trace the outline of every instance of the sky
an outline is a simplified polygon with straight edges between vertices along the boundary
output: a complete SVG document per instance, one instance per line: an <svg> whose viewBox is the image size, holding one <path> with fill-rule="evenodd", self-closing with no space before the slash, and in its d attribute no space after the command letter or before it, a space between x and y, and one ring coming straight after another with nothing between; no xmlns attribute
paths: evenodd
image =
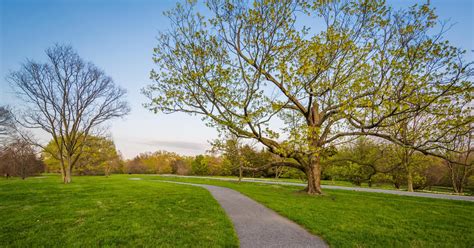
<svg viewBox="0 0 474 248"><path fill-rule="evenodd" d="M111 121L108 125L109 131L117 147L126 158L131 158L142 152L161 150L165 150L187 155L194 155L202 153L209 149L209 141L217 137L217 132L204 124L199 116L189 116L181 113L168 115L151 113L142 106L148 100L140 93L140 89L153 82L149 79L149 71L154 68L152 54L158 32L166 30L168 26L168 19L161 14L175 5L176 1L164 0L7 0L0 0L0 105L9 105L14 108L22 104L17 99L6 79L9 72L17 70L27 58L39 61L45 61L44 50L56 43L72 45L82 58L93 63L104 70L119 85L127 90L127 95L132 111L127 117ZM474 0L431 0L430 4L436 8L438 16L454 25L446 35L453 44L469 51L467 56L472 62L474 46ZM401 8L427 1L403 0L392 0L387 2L395 8ZM35 132L42 139L46 141L50 138L39 132Z"/></svg>

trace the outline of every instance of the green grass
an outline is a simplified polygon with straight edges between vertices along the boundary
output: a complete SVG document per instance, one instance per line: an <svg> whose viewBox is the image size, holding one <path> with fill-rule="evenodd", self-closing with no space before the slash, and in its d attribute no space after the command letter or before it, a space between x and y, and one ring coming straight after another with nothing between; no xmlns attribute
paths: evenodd
<svg viewBox="0 0 474 248"><path fill-rule="evenodd" d="M322 237L333 247L474 247L474 203L469 202L412 197L375 193L359 192L327 189L324 196L309 196L299 192L303 187L264 184L254 183L238 183L204 179L178 178L149 176L141 176L146 180L170 180L217 185L232 188L252 198L301 225L311 232Z"/></svg>
<svg viewBox="0 0 474 248"><path fill-rule="evenodd" d="M59 176L48 176L44 178L29 178L25 180L13 179L0 179L0 247L167 247L238 247L238 241L230 221L218 204L206 190L202 188L143 180L139 181L128 180L129 176L115 175L109 178L101 177L74 177L71 185L62 185Z"/></svg>
<svg viewBox="0 0 474 248"><path fill-rule="evenodd" d="M239 244L230 222L218 204L206 190L196 187L159 182L160 179L219 185L237 190L298 223L313 233L322 237L333 247L474 247L474 203L383 194L337 190L325 190L325 195L316 197L299 193L300 187L254 183L236 183L202 179L176 178L139 175L115 175L109 178L101 177L74 177L71 185L61 185L59 176L49 175L45 178L13 179L0 179L0 247L118 247L234 247ZM131 181L130 177L140 177L145 180Z"/></svg>
<svg viewBox="0 0 474 248"><path fill-rule="evenodd" d="M321 180L321 185L331 185L338 186L355 187L370 188L379 189L402 190L406 190L406 186L402 185L400 189L396 189L393 184L383 183L373 183L371 187L369 187L368 183L363 183L358 186L352 183L347 181L331 180ZM423 190L415 190L421 192L438 193L445 194L456 194L451 187L437 186L432 186L431 189L427 188ZM259 177L261 178L244 177L244 179L259 180L266 181L279 182L306 183L300 179L284 178L267 178ZM465 187L463 195L468 195L466 196L474 195L474 187L470 185ZM233 179L237 180L239 178L235 176L206 176L209 177L218 178Z"/></svg>
<svg viewBox="0 0 474 248"><path fill-rule="evenodd" d="M256 178L250 177L243 177L243 179L272 182L279 182L302 183L306 183L306 182L300 179L288 178L268 178L260 177ZM347 181L331 180L321 180L321 184L324 185L345 186L346 187L360 187L369 188L368 184L367 183L363 183L359 186ZM372 188L383 189L391 189L395 190L396 189L393 185L389 184L381 184L377 183L379 184L374 184L373 183ZM206 177L218 179L227 179L238 180L238 177L234 176L204 176L202 177ZM446 189L443 191L444 193L448 192Z"/></svg>

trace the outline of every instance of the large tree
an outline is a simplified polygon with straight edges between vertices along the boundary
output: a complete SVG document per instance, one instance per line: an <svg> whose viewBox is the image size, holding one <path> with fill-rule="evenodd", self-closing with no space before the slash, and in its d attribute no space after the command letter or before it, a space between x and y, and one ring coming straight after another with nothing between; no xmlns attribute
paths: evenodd
<svg viewBox="0 0 474 248"><path fill-rule="evenodd" d="M50 152L60 163L64 183L70 183L72 172L81 155L88 136L100 125L108 120L126 115L130 110L124 99L125 90L117 86L112 79L96 66L90 62L86 62L69 46L56 45L46 50L47 62L40 63L29 60L22 65L21 69L10 74L8 78L26 105L21 124L28 128L38 128L44 130L52 136L53 141L58 148L58 152Z"/></svg>
<svg viewBox="0 0 474 248"><path fill-rule="evenodd" d="M146 106L153 111L166 113L183 112L202 116L209 124L230 132L239 137L257 140L271 152L288 159L273 165L278 166L284 165L302 170L308 178L307 193L320 195L321 159L336 142L354 135L374 135L414 149L426 152L424 147L407 144L383 128L401 121L426 109L430 106L472 87L469 78L472 74L471 64L466 64L462 58L463 51L450 45L443 37L444 30L433 32L437 22L434 12L427 5L415 6L405 10L396 11L385 5L384 1L275 1L255 0L251 2L226 0L209 0L205 3L210 13L206 17L195 11L196 1L188 1L165 13L171 21L170 29L159 34L157 46L154 51L154 60L159 69L151 71L151 78L157 82L146 89L145 93L152 101Z"/></svg>

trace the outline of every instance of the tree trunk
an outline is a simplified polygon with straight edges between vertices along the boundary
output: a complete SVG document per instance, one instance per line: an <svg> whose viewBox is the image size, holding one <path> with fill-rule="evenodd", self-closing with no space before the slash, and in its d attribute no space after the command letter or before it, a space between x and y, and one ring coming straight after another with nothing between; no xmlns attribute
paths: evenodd
<svg viewBox="0 0 474 248"><path fill-rule="evenodd" d="M458 176L455 168L454 165L450 165L451 178L453 189L455 193L460 194L463 192L463 182L462 180L458 180Z"/></svg>
<svg viewBox="0 0 474 248"><path fill-rule="evenodd" d="M408 149L404 148L402 159L403 166L406 168L407 172L407 191L412 192L414 192L413 183L413 169L410 164L409 157L410 156L409 151Z"/></svg>
<svg viewBox="0 0 474 248"><path fill-rule="evenodd" d="M395 188L398 189L400 189L400 184L397 182L395 182L393 183Z"/></svg>
<svg viewBox="0 0 474 248"><path fill-rule="evenodd" d="M63 183L67 183L65 181L66 175L66 171L65 173L66 169L66 166L63 160L62 159L60 164L61 166L61 176L63 180Z"/></svg>
<svg viewBox="0 0 474 248"><path fill-rule="evenodd" d="M410 166L408 166L407 169L407 190L410 192L414 192L413 183L413 175L412 170Z"/></svg>
<svg viewBox="0 0 474 248"><path fill-rule="evenodd" d="M318 195L322 194L321 185L321 170L320 159L319 155L315 155L317 156L313 156L310 160L311 161L309 165L308 165L306 169L306 173L308 181L307 182L307 186L305 190L308 194L313 195Z"/></svg>
<svg viewBox="0 0 474 248"><path fill-rule="evenodd" d="M284 167L280 166L279 167L275 167L275 179L279 179L283 173L284 169Z"/></svg>
<svg viewBox="0 0 474 248"><path fill-rule="evenodd" d="M68 156L67 159L67 164L65 165L63 165L63 182L64 184L68 184L71 183L72 179L71 180L72 168L71 163L72 161L71 156Z"/></svg>
<svg viewBox="0 0 474 248"><path fill-rule="evenodd" d="M242 178L242 167L240 164L239 169L239 178L238 183L240 183Z"/></svg>
<svg viewBox="0 0 474 248"><path fill-rule="evenodd" d="M71 173L68 167L66 170L66 172L63 179L64 184L67 184L71 182Z"/></svg>
<svg viewBox="0 0 474 248"><path fill-rule="evenodd" d="M403 147L402 160L402 164L407 171L407 189L410 193L414 191L413 186L413 174L409 159L410 159L410 154L411 156L409 149L405 147ZM405 119L402 123L401 133L404 143L409 143L407 136L408 125L408 121L406 120Z"/></svg>
<svg viewBox="0 0 474 248"><path fill-rule="evenodd" d="M464 190L463 183L459 183L461 184L458 184L458 192L456 193L460 194L463 194L463 188Z"/></svg>
<svg viewBox="0 0 474 248"><path fill-rule="evenodd" d="M464 189L464 187L469 171L468 171L466 166L464 164L461 170L463 172L459 173L462 175L458 175L459 180L457 180L457 193L462 194Z"/></svg>

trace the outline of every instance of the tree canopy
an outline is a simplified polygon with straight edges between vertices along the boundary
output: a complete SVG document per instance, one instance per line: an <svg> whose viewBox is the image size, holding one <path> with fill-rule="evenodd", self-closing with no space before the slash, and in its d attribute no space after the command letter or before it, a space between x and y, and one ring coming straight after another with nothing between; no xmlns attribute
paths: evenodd
<svg viewBox="0 0 474 248"><path fill-rule="evenodd" d="M284 165L302 170L308 177L308 194L321 194L320 182L321 172L320 160L335 143L353 135L373 135L424 153L439 156L446 132L457 132L459 123L472 123L472 115L466 115L472 96L472 63L463 59L464 51L451 45L444 37L444 26L439 25L434 11L427 5L416 5L408 9L394 10L382 1L276 1L253 0L250 4L242 1L209 0L205 2L210 14L202 15L196 11L196 1L187 1L166 12L171 22L170 29L159 34L153 58L159 70L150 72L156 83L143 90L150 100L147 107L153 111L167 113L182 112L199 115L211 126L230 132L238 137L257 140L272 152L284 158L291 158L295 162L284 162ZM386 129L424 111L437 120L437 129L424 138L421 144L411 144ZM308 18L319 26L305 26Z"/></svg>
<svg viewBox="0 0 474 248"><path fill-rule="evenodd" d="M114 143L110 138L95 136L91 136L83 142L85 144L80 144L82 147L82 155L78 160L74 172L80 175L86 175L109 174L112 166L116 165L120 159L120 157L117 151ZM50 173L54 171L59 172L61 169L61 161L57 159L59 151L59 149L53 139L51 140L45 148L43 152L44 161Z"/></svg>

